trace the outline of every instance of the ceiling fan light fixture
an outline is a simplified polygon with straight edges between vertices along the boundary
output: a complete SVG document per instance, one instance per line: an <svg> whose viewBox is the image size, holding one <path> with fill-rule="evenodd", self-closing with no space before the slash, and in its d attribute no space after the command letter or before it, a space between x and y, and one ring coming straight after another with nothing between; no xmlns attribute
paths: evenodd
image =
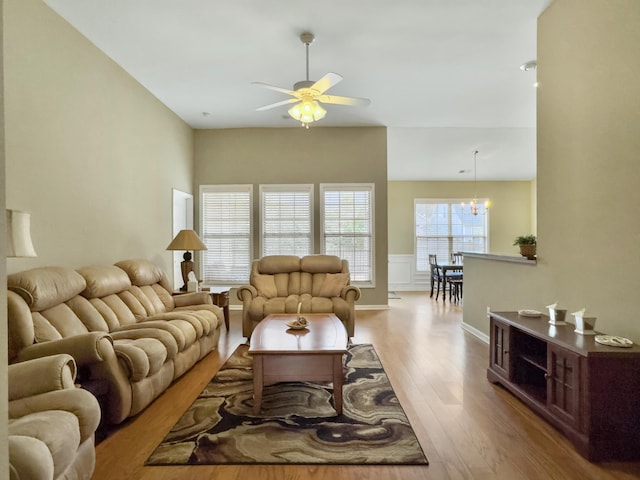
<svg viewBox="0 0 640 480"><path fill-rule="evenodd" d="M310 99L303 99L301 102L297 103L288 110L289 115L303 124L303 126L308 126L309 123L320 120L325 117L326 111L317 101Z"/></svg>
<svg viewBox="0 0 640 480"><path fill-rule="evenodd" d="M283 88L258 82L252 82L259 86L284 93L293 97L287 100L276 102L256 109L258 112L281 106L295 104L288 109L289 116L301 122L303 127L309 128L309 123L323 119L327 112L319 103L358 106L366 106L370 104L370 99L329 95L324 93L343 79L341 75L331 72L326 74L316 82L309 79L309 46L314 40L314 36L309 32L304 32L299 36L306 49L306 79L295 83L293 90Z"/></svg>

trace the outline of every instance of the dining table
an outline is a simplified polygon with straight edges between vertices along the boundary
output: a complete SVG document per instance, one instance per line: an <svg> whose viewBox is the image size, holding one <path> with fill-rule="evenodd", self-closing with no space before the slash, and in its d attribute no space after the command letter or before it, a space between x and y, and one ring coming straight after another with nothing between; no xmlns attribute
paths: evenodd
<svg viewBox="0 0 640 480"><path fill-rule="evenodd" d="M463 263L449 263L447 264L439 264L438 266L440 270L442 278L443 284L443 302L447 298L445 294L447 286L447 272L458 272L463 273Z"/></svg>

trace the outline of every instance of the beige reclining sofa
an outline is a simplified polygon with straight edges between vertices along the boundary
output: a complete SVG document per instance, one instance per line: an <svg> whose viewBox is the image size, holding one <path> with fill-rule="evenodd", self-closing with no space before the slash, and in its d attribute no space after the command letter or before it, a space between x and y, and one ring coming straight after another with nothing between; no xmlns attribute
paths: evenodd
<svg viewBox="0 0 640 480"><path fill-rule="evenodd" d="M9 478L19 480L91 479L95 464L94 436L100 421L100 408L95 396L75 386L76 364L71 356L61 354L13 364L8 367L8 418Z"/></svg>
<svg viewBox="0 0 640 480"><path fill-rule="evenodd" d="M8 275L8 297L9 363L60 353L71 354L78 366L80 383L86 381L101 382L107 391L101 403L103 417L107 423L117 424L141 411L200 359L217 347L221 326L224 319L221 309L212 304L211 296L204 292L172 296L172 289L166 274L154 264L145 260L128 260L109 266L90 266L75 270L63 267L43 267Z"/></svg>
<svg viewBox="0 0 640 480"><path fill-rule="evenodd" d="M355 286L350 285L350 275L348 261L332 255L311 255L303 257L283 255L272 255L253 261L250 276L250 284L237 288L237 298L243 302L242 328L243 336L250 337L257 323L270 314L281 313L297 313L298 302L302 302L301 313L333 313L342 320L350 337L354 336L355 316L355 303L360 297L360 290Z"/></svg>

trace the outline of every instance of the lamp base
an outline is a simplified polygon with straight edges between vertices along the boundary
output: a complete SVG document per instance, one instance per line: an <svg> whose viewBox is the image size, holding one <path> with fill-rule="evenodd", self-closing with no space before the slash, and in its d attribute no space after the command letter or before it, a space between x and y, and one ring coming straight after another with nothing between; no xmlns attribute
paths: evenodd
<svg viewBox="0 0 640 480"><path fill-rule="evenodd" d="M193 271L194 267L194 263L191 259L191 253L186 251L183 257L185 259L181 263L181 271L182 277L184 284L180 289L180 291L187 291L188 280L188 276L189 272Z"/></svg>

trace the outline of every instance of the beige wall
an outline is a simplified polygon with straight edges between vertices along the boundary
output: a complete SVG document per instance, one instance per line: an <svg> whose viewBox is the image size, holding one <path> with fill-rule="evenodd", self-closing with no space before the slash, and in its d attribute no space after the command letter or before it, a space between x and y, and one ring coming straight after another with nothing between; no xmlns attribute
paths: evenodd
<svg viewBox="0 0 640 480"><path fill-rule="evenodd" d="M171 239L172 187L191 192L193 173L193 132L188 126L59 16L38 0L6 0L4 10L5 111L6 129L6 207L31 212L33 242L39 258L8 260L8 270L12 272L43 265L62 265L77 267L93 263L106 264L130 257L149 258L170 272L172 255L164 250Z"/></svg>
<svg viewBox="0 0 640 480"><path fill-rule="evenodd" d="M640 343L640 327L636 297L640 284L638 273L640 269L640 223L638 219L640 168L638 157L640 150L640 48L640 3L636 0L555 0L538 20L538 83L537 131L538 173L537 181L538 265L531 267L476 260L465 263L465 322L486 333L489 329L485 314L487 304L495 309L532 308L540 309L557 300L571 312L586 307L589 314L597 317L596 329L610 334L621 335Z"/></svg>
<svg viewBox="0 0 640 480"><path fill-rule="evenodd" d="M5 137L4 132L5 128L4 113L4 85L3 36L0 34L0 186L2 190L0 196L0 211L5 209ZM6 394L1 394L0 399L0 478L8 478L9 474L8 461L8 399ZM2 234L0 238L0 290L4 292L6 287L6 235ZM7 386L8 344L3 340L0 344L0 385ZM0 339L8 339L7 326L7 310L6 295L0 295ZM0 215L0 232L6 232L6 215ZM0 20L3 16L4 3L0 1ZM7 392L5 387L2 392Z"/></svg>
<svg viewBox="0 0 640 480"><path fill-rule="evenodd" d="M477 198L490 198L492 203L489 213L489 225L490 251L497 253L518 253L517 247L512 246L515 236L535 233L531 207L532 199L532 182L524 181L497 181L493 182L477 182ZM425 182L391 181L388 186L389 206L389 254L414 254L414 198L455 198L474 198L474 182Z"/></svg>
<svg viewBox="0 0 640 480"><path fill-rule="evenodd" d="M387 185L386 128L329 128L312 126L311 128L198 130L195 135L195 179L194 192L198 191L200 185L215 184L253 184L254 194L254 211L259 212L259 185L273 183L311 183L315 185L315 251L319 254L319 204L318 199L320 183L375 183L375 228L376 288L363 288L360 305L387 305ZM254 230L254 257L259 255L259 230L256 223ZM256 214L254 223L260 218Z"/></svg>

